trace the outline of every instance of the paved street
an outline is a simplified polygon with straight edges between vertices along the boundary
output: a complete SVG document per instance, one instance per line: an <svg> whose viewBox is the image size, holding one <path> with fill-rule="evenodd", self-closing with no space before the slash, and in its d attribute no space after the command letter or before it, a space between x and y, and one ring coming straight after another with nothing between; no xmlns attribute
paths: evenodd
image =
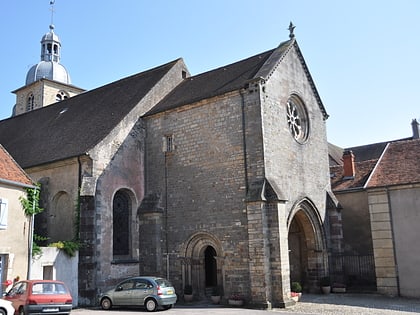
<svg viewBox="0 0 420 315"><path fill-rule="evenodd" d="M301 301L294 306L287 309L276 309L272 311L255 310L243 308L235 308L227 306L223 306L213 305L209 303L196 303L183 305L179 303L172 309L168 311L159 311L158 314L177 315L201 315L205 314L228 315L238 314L245 315L276 314L283 315L306 314L315 314L330 315L334 314L345 315L412 315L416 313L420 313L420 299L393 298L385 297L375 294L357 294L347 293L345 294L332 294L328 295L308 294L304 294ZM71 312L77 315L91 314L96 315L107 315L119 313L129 315L143 313L148 313L143 309L113 309L110 311L103 311L96 308L94 309L76 309Z"/></svg>

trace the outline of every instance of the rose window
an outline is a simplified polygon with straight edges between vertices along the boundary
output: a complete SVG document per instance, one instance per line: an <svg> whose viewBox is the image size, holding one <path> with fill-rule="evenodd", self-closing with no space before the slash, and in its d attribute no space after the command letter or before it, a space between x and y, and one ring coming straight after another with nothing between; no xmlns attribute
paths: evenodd
<svg viewBox="0 0 420 315"><path fill-rule="evenodd" d="M308 120L305 107L304 106L300 99L293 95L287 102L287 121L289 130L296 141L303 143L307 139L308 127Z"/></svg>

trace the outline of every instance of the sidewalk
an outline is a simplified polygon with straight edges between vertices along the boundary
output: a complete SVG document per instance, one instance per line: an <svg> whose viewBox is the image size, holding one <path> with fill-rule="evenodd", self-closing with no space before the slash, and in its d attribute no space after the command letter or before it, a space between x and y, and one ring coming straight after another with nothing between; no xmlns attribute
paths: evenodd
<svg viewBox="0 0 420 315"><path fill-rule="evenodd" d="M303 294L301 301L289 308L285 309L276 309L275 311L280 313L283 312L301 314L317 314L328 315L332 314L349 315L386 315L391 314L412 315L415 313L420 313L420 299L397 298L387 297L377 294L362 294L350 293L338 294L334 293L329 295L315 294Z"/></svg>

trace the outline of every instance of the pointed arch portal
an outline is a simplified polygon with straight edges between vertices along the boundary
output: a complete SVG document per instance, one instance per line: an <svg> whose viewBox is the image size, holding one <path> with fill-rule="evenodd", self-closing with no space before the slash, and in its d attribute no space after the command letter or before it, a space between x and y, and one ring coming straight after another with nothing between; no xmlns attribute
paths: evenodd
<svg viewBox="0 0 420 315"><path fill-rule="evenodd" d="M317 290L317 282L320 276L324 274L327 269L328 263L327 264L326 240L322 222L314 205L309 200L304 200L294 207L289 216L288 221L288 240L289 252L290 274L290 282L300 282L304 288L313 291Z"/></svg>

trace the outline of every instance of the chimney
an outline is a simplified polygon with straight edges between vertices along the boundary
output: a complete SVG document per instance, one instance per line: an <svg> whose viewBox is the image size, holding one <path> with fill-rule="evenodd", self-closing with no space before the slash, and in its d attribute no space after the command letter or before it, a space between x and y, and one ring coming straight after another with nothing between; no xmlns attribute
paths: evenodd
<svg viewBox="0 0 420 315"><path fill-rule="evenodd" d="M419 124L416 119L413 119L411 124L412 126L413 135L413 139L419 139Z"/></svg>
<svg viewBox="0 0 420 315"><path fill-rule="evenodd" d="M353 153L351 150L345 150L343 154L343 176L346 178L354 178L355 174L354 154Z"/></svg>

